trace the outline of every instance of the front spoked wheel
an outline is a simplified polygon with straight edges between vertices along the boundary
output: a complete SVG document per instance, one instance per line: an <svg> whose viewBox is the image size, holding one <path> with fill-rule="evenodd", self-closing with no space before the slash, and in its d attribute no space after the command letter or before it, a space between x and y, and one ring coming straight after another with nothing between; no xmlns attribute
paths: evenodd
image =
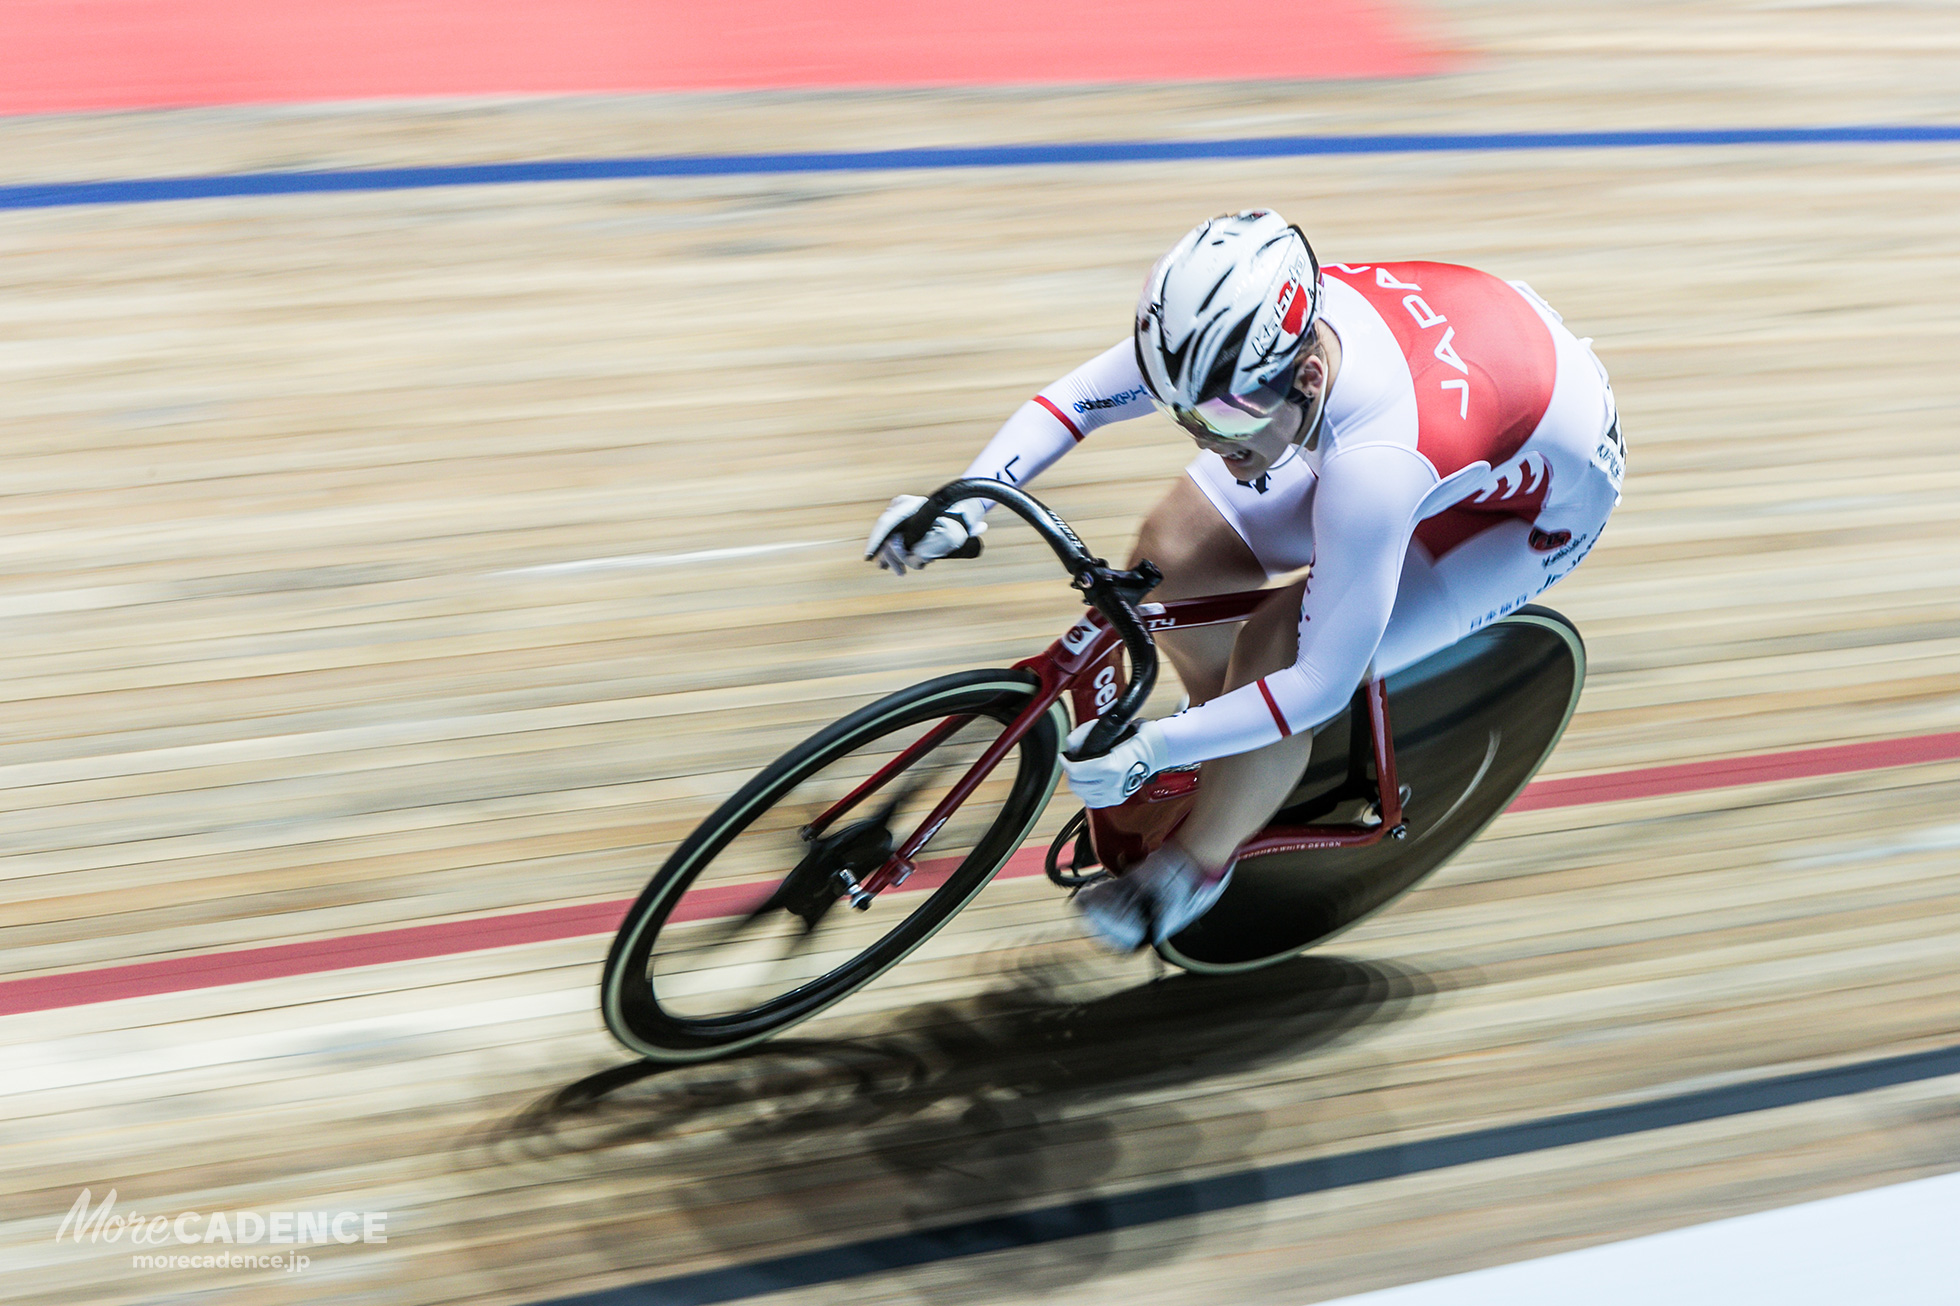
<svg viewBox="0 0 1960 1306"><path fill-rule="evenodd" d="M975 671L943 677L900 691L843 718L790 750L724 803L676 849L629 911L611 948L601 984L607 1027L627 1047L655 1061L697 1061L731 1052L808 1019L871 981L928 939L976 895L1021 844L1054 790L1066 720L1059 703L1043 715L925 846L910 881L881 893L864 912L853 909L846 888L876 870L1032 700L1036 682L1021 671Z"/></svg>

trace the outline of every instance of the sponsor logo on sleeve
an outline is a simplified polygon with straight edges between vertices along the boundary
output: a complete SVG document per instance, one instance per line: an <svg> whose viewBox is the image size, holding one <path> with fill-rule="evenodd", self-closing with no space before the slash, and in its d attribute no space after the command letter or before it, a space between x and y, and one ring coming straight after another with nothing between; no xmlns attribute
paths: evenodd
<svg viewBox="0 0 1960 1306"><path fill-rule="evenodd" d="M1145 387L1139 386L1112 396L1073 401L1071 407L1077 414L1085 414L1091 411L1122 408L1148 396Z"/></svg>

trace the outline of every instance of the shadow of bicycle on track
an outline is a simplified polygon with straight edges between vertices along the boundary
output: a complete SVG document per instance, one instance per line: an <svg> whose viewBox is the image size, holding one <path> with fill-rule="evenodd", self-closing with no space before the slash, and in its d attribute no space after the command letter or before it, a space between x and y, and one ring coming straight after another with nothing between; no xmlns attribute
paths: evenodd
<svg viewBox="0 0 1960 1306"><path fill-rule="evenodd" d="M775 1244L842 1241L923 1228L1125 1185L1255 1164L1266 1146L1297 1146L1312 1138L1312 1068L1300 1066L1298 1088L1277 1120L1264 1107L1280 1077L1254 1075L1328 1047L1363 1028L1398 1019L1435 990L1425 976L1379 963L1310 956L1233 977L1182 974L1086 998L1108 967L1037 952L1011 971L1008 983L971 998L884 1014L876 1036L848 1039L781 1039L707 1065L674 1067L638 1062L592 1074L531 1105L503 1128L497 1143L538 1164L576 1163L591 1173L665 1177L661 1197L713 1246L754 1257L760 1229L775 1229ZM1017 1253L973 1290L977 1300L1010 1286L1036 1292L1094 1276L1115 1252L1114 1235L1099 1235ZM1197 1232L1124 1250L1125 1269L1177 1257ZM1355 1067L1342 1076L1344 1136L1375 1131L1355 1117ZM966 1299L956 1281L934 1282L934 1300Z"/></svg>

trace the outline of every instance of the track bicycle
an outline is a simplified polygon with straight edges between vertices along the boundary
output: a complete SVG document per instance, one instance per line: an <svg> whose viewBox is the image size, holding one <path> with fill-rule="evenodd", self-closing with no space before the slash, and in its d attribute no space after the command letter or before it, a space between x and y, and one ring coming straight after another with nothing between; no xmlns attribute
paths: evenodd
<svg viewBox="0 0 1960 1306"><path fill-rule="evenodd" d="M1054 551L1089 610L1045 650L1011 667L950 673L892 693L819 730L751 778L679 844L629 909L605 961L600 993L607 1027L626 1047L654 1061L700 1062L755 1043L820 1013L897 965L969 905L1019 850L1055 791L1070 720L1096 720L1080 755L1100 756L1123 738L1154 687L1158 666L1152 633L1246 620L1271 591L1259 590L1161 603L1146 601L1161 575L1148 561L1122 571L1093 556L1063 519L1019 489L996 481L960 479L938 489L901 529L913 545L951 502L984 496L1024 519ZM1242 845L1232 883L1207 914L1156 948L1165 961L1197 973L1230 973L1275 963L1322 942L1398 897L1474 838L1517 796L1557 743L1579 699L1586 654L1577 629L1560 614L1531 604L1388 678L1369 675L1344 711L1317 727L1307 770L1272 823ZM1068 891L1133 866L1175 830L1203 781L1201 767L1160 772L1120 806L1077 812L1052 840L1041 869Z"/></svg>

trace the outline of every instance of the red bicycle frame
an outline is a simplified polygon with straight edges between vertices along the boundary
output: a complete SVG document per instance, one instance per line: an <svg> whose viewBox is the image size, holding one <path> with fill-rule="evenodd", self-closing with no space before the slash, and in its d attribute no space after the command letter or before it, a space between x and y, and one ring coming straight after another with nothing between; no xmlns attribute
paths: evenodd
<svg viewBox="0 0 1960 1306"><path fill-rule="evenodd" d="M1037 683L1033 698L877 871L845 886L854 906L865 908L880 890L903 883L916 867L918 855L952 815L1065 692L1070 692L1077 722L1099 716L1115 702L1125 686L1122 638L1101 613L1092 609L1042 653L1016 664L1015 669L1032 673ZM1286 852L1373 845L1385 836L1401 837L1404 828L1384 682L1371 676L1357 696L1356 709L1363 706L1375 772L1374 821L1266 827L1240 846L1240 859ZM1162 773L1120 806L1090 811L1090 835L1106 866L1118 855L1129 865L1170 833L1188 808L1188 801L1165 808L1161 819L1153 819L1148 808L1192 797L1200 785L1197 772L1186 770ZM1136 611L1152 633L1243 621L1274 591L1262 590L1136 606ZM818 835L970 718L957 718L928 732L805 828Z"/></svg>

